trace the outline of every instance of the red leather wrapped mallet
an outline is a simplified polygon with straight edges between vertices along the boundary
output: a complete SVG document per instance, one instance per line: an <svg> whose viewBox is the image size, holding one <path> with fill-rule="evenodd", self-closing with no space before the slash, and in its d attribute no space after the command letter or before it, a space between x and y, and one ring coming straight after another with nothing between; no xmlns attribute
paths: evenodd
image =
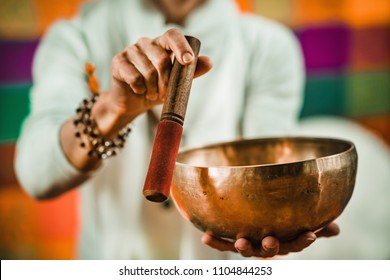
<svg viewBox="0 0 390 280"><path fill-rule="evenodd" d="M183 66L175 59L170 75L166 97L156 135L148 171L143 191L144 196L149 200L155 202L162 202L168 199L170 192L171 185L176 159L180 145L185 115L190 92L191 86L197 63L198 55L200 47L200 41L194 37L186 36L186 38L193 50L195 56L193 62L189 65Z"/></svg>

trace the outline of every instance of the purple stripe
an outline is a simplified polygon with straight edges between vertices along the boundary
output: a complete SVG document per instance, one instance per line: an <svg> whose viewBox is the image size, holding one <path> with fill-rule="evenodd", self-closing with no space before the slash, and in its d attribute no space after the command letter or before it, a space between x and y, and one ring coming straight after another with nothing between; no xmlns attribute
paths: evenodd
<svg viewBox="0 0 390 280"><path fill-rule="evenodd" d="M297 35L301 43L305 59L306 68L309 73L314 73L323 70L330 70L333 72L340 72L347 67L349 62L350 42L350 31L347 26L339 24L341 25L321 26L307 28L297 31Z"/></svg>
<svg viewBox="0 0 390 280"><path fill-rule="evenodd" d="M0 61L1 65L0 72L0 83L30 82L31 82L31 69L33 57L37 46L39 41L38 38L30 41L0 41Z"/></svg>

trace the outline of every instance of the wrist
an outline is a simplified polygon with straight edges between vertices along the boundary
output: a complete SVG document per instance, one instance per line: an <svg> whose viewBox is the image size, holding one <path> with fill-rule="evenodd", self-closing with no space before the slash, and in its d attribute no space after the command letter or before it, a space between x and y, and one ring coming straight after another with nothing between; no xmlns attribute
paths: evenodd
<svg viewBox="0 0 390 280"><path fill-rule="evenodd" d="M91 114L92 117L96 123L98 128L101 135L109 139L114 137L120 130L128 124L135 119L136 115L130 113L126 110L117 105L111 100L110 96L111 92L105 92L100 95L96 103L92 109Z"/></svg>
<svg viewBox="0 0 390 280"><path fill-rule="evenodd" d="M117 123L113 122L116 115L110 115L104 107L97 109L97 116L103 116L101 124L103 124L105 134L103 134L99 128L97 123L93 116L92 112L97 102L99 95L95 95L88 99L84 99L76 111L77 114L73 122L76 129L75 136L80 139L80 146L87 149L89 158L96 155L98 159L105 159L116 155L119 149L123 148L126 140L131 130L130 125L126 125L117 132L115 136L111 136L116 130Z"/></svg>
<svg viewBox="0 0 390 280"><path fill-rule="evenodd" d="M95 156L99 159L105 159L116 155L119 150L124 147L125 142L131 130L129 123L135 118L125 112L128 110L119 110L119 107L115 107L114 99L110 96L110 92L100 93L94 71L94 67L87 63L86 70L88 77L89 88L93 95L89 98L83 99L76 111L76 115L73 121L75 129L75 137L79 139L79 146L87 150L87 155L91 158Z"/></svg>

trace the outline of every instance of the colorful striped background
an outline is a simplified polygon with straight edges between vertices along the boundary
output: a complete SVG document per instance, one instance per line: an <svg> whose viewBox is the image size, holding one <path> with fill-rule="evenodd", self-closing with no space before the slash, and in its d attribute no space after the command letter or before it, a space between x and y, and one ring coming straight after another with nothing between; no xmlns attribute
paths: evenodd
<svg viewBox="0 0 390 280"><path fill-rule="evenodd" d="M272 18L289 26L293 29L303 48L308 79L305 89L305 102L301 114L302 118L317 115L334 115L347 117L367 127L390 144L390 0L236 0L243 11L252 12ZM68 18L74 14L82 0L2 0L0 6L0 106L0 259L71 259L76 257L75 248L78 220L76 211L78 194L74 191L58 199L48 202L35 202L20 189L14 174L12 163L14 152L14 145L19 133L20 126L29 109L28 93L31 86L31 65L33 56L40 37L51 23L58 18Z"/></svg>

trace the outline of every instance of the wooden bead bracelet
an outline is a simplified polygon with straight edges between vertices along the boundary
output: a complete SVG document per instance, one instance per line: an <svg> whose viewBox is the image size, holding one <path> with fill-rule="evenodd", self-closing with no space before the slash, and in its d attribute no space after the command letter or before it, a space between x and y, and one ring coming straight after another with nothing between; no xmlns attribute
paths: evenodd
<svg viewBox="0 0 390 280"><path fill-rule="evenodd" d="M87 155L91 157L95 155L99 159L106 159L116 155L119 149L123 148L127 138L131 130L130 124L121 129L114 140L109 140L99 134L100 132L96 123L92 117L91 114L92 109L99 97L99 86L96 78L94 74L94 65L87 63L86 66L87 81L92 95L89 99L84 99L76 110L76 115L73 122L76 130L75 133L75 137L79 139L81 147L86 148L87 146L84 138L88 141L90 149Z"/></svg>

